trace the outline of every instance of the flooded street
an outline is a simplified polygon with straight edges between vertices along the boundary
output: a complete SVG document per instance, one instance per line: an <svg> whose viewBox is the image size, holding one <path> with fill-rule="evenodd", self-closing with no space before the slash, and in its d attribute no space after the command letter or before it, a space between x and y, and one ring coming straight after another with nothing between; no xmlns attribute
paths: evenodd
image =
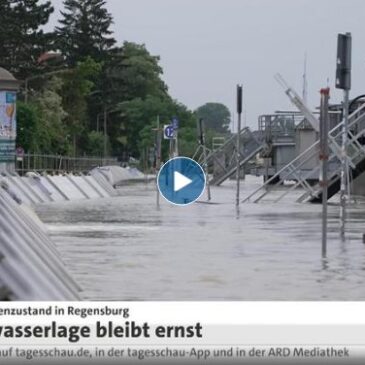
<svg viewBox="0 0 365 365"><path fill-rule="evenodd" d="M321 260L321 206L317 205L282 202L277 204L262 203L258 204L248 203L241 205L238 216L234 205L235 197L235 182L228 182L220 187L212 188L213 205L197 203L187 207L170 206L161 196L161 208L156 209L156 193L154 183L122 187L122 196L115 198L52 204L37 207L37 212L46 224L70 272L83 289L82 298L90 300L365 300L365 246L362 242L362 236L365 231L365 201L359 202L351 207L346 243L340 240L338 219L339 207L335 204L329 205L328 261ZM261 184L261 179L249 177L242 184L242 199Z"/></svg>

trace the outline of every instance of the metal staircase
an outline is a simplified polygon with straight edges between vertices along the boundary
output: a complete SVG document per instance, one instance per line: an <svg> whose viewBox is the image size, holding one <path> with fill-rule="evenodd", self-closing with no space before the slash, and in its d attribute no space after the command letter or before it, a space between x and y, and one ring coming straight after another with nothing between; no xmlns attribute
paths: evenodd
<svg viewBox="0 0 365 365"><path fill-rule="evenodd" d="M215 172L209 183L213 185L219 185L236 173L237 168L236 151L236 146L237 136L233 135L220 147L213 151L209 151L206 159L206 163L210 169L214 167ZM265 148L266 144L260 137L260 133L253 132L247 127L240 131L241 150L239 151L240 163L241 167L251 160L261 151ZM199 156L195 155L195 159L201 164L206 164L202 154Z"/></svg>
<svg viewBox="0 0 365 365"><path fill-rule="evenodd" d="M319 162L314 168L306 169L306 165L314 165L319 154L319 141L317 141L300 155L280 170L260 187L243 200L243 202L249 201L258 202L275 191L280 196L275 196L274 202L278 202L288 194L300 186L304 189L296 200L298 202L310 201L311 202L322 202L322 186L318 183L312 187L311 181L319 179L320 169ZM347 152L349 164L353 178L355 178L365 171L365 149L361 142L365 135L365 103L349 116L348 141ZM329 141L330 153L328 167L329 182L328 189L328 198L330 198L338 192L340 188L341 158L341 142L343 133L343 120L329 132ZM278 187L288 180L292 180L296 182L288 188L284 189L278 189Z"/></svg>

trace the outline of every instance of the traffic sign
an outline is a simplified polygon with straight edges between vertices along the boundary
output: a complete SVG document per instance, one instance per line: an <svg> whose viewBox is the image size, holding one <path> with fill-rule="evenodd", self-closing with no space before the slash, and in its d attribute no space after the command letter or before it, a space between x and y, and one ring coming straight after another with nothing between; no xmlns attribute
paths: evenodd
<svg viewBox="0 0 365 365"><path fill-rule="evenodd" d="M174 130L177 130L179 127L179 119L178 121L177 117L173 117L172 120L172 125Z"/></svg>
<svg viewBox="0 0 365 365"><path fill-rule="evenodd" d="M174 139L174 129L172 125L165 125L164 128L164 139Z"/></svg>

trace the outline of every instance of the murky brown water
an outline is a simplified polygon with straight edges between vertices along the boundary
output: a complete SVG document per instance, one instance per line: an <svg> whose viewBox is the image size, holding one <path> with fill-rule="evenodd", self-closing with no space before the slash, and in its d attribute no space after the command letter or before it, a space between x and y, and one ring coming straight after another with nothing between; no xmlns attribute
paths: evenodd
<svg viewBox="0 0 365 365"><path fill-rule="evenodd" d="M241 206L238 218L234 204L235 196L234 182L228 182L221 187L211 189L214 205L196 204L186 207L173 206L161 199L161 209L156 209L156 192L153 184L122 187L123 197L100 200L52 204L38 208L41 219L46 222L50 232L73 276L84 289L83 298L93 300L365 300L365 246L362 242L362 235L365 231L365 201L359 201L350 209L347 242L341 242L338 231L338 205L329 205L329 224L328 261L321 260L321 206L288 202L275 204L259 204L247 203ZM242 185L242 198L261 183L260 179L249 177Z"/></svg>

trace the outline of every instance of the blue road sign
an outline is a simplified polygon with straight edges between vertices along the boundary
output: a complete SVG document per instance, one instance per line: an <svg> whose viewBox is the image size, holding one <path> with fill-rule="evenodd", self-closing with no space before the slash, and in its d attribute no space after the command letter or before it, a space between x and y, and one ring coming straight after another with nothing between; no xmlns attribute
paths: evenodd
<svg viewBox="0 0 365 365"><path fill-rule="evenodd" d="M164 139L173 139L174 137L174 129L172 125L165 125L164 128Z"/></svg>
<svg viewBox="0 0 365 365"><path fill-rule="evenodd" d="M172 125L175 131L176 130L179 128L179 119L178 121L177 117L173 117L172 120Z"/></svg>
<svg viewBox="0 0 365 365"><path fill-rule="evenodd" d="M157 177L157 185L162 196L171 203L177 205L187 205L196 201L203 194L206 183L206 176L201 166L195 161L186 157L177 157L170 160L162 166Z"/></svg>

